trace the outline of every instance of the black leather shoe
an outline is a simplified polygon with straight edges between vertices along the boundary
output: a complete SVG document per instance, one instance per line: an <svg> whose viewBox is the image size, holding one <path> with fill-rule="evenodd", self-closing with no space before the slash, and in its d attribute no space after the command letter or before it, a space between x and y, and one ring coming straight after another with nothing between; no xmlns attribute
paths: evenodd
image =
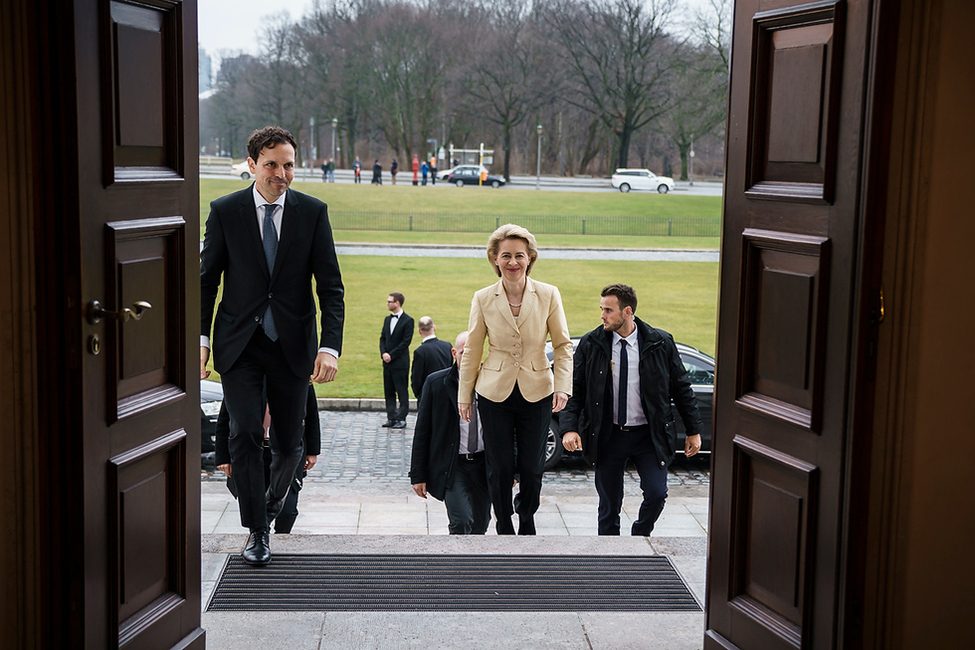
<svg viewBox="0 0 975 650"><path fill-rule="evenodd" d="M245 563L252 566L265 566L269 564L271 560L271 554L269 546L269 534L267 529L256 529L252 531L247 544L242 554L242 558Z"/></svg>
<svg viewBox="0 0 975 650"><path fill-rule="evenodd" d="M406 428L407 424L405 420L397 420L392 426L392 428Z"/></svg>
<svg viewBox="0 0 975 650"><path fill-rule="evenodd" d="M519 523L518 535L536 535L536 531L534 522L532 518L520 518Z"/></svg>
<svg viewBox="0 0 975 650"><path fill-rule="evenodd" d="M396 422L392 420L388 420L381 425L381 426L385 428L390 428L395 426Z"/></svg>

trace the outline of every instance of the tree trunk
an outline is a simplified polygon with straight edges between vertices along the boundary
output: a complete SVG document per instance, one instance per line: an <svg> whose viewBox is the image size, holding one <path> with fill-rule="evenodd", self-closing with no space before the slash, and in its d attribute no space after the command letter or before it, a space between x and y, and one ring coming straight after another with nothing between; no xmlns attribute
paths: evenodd
<svg viewBox="0 0 975 650"><path fill-rule="evenodd" d="M633 131L632 127L624 126L621 132L618 133L619 147L617 162L617 168L623 168L627 167L629 149Z"/></svg>

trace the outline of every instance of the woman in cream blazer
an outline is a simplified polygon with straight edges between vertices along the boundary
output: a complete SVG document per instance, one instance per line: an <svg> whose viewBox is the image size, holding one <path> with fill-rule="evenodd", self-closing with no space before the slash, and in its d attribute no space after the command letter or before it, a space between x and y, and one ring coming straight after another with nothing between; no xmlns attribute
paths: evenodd
<svg viewBox="0 0 975 650"><path fill-rule="evenodd" d="M519 534L536 534L533 517L538 507L545 456L545 445L551 414L565 406L571 390L572 350L559 291L554 286L534 281L528 277L538 253L534 237L525 228L507 223L494 232L488 241L487 256L501 280L475 293L470 312L467 341L461 363L458 402L460 416L471 422L476 393L477 414L482 430L487 464L488 482L499 534L514 534L512 519L512 487L516 470L520 478ZM554 358L551 365L545 353L545 343L550 336L553 344ZM483 355L485 338L488 342L487 357Z"/></svg>

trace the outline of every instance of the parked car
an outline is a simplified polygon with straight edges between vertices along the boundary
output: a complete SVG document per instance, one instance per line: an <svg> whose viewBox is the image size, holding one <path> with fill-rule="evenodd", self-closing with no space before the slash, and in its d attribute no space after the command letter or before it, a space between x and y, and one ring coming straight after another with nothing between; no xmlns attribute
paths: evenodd
<svg viewBox="0 0 975 650"><path fill-rule="evenodd" d="M631 190L655 190L659 193L665 194L674 188L674 181L671 177L658 176L647 169L618 168L612 176L611 181L613 187L625 193Z"/></svg>
<svg viewBox="0 0 975 650"><path fill-rule="evenodd" d="M201 466L215 468L214 454L215 446L215 441L214 437L217 419L223 399L223 389L221 383L210 380L201 380L200 384L201 414Z"/></svg>
<svg viewBox="0 0 975 650"><path fill-rule="evenodd" d="M482 184L497 188L502 187L505 183L505 178L492 175L486 172L483 167L473 166L460 166L446 176L446 182L454 184L459 187L466 185L477 185L481 183L480 178L483 171L487 175Z"/></svg>
<svg viewBox="0 0 975 650"><path fill-rule="evenodd" d="M688 379L695 394L703 426L701 453L710 454L712 423L715 362L713 358L697 349L681 343L675 343L688 375ZM559 413L553 413L546 445L546 453L545 470L551 469L564 457L581 458L581 452L567 452L562 445L559 430ZM678 435L676 449L677 453L683 454L686 429L673 403L671 407L676 423ZM550 362L553 357L551 342L546 345L546 352ZM572 337L573 347L577 346L581 337Z"/></svg>
<svg viewBox="0 0 975 650"><path fill-rule="evenodd" d="M231 167L233 175L238 175L242 180L247 180L251 178L249 167L247 160L243 160L245 161L232 165Z"/></svg>
<svg viewBox="0 0 975 650"><path fill-rule="evenodd" d="M490 173L484 165L474 164L461 164L463 165L458 165L445 170L441 170L437 172L437 180L447 180L448 176L460 170L472 169L481 172Z"/></svg>

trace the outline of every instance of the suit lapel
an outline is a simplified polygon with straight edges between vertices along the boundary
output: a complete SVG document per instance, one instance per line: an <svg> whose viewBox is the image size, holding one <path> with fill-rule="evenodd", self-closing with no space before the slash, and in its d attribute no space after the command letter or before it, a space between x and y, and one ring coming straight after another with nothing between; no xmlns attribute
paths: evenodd
<svg viewBox="0 0 975 650"><path fill-rule="evenodd" d="M518 327L509 307L506 295L501 280L495 286L495 292L493 301L496 308L504 320L514 329L518 332Z"/></svg>
<svg viewBox="0 0 975 650"><path fill-rule="evenodd" d="M281 267L283 261L287 259L289 249L298 235L298 226L300 215L300 209L297 194L293 191L289 189L285 199L285 207L283 212L281 230L279 238L278 250L275 260L275 269L271 276L272 280L276 277L276 273Z"/></svg>
<svg viewBox="0 0 975 650"><path fill-rule="evenodd" d="M537 302L538 302L535 284L530 278L526 278L526 285L518 321L524 323L534 309L537 309Z"/></svg>
<svg viewBox="0 0 975 650"><path fill-rule="evenodd" d="M259 265L265 276L269 281L271 275L268 266L259 227L257 221L255 204L253 196L253 183L250 190L243 193L239 213L244 233L254 254L258 260Z"/></svg>

